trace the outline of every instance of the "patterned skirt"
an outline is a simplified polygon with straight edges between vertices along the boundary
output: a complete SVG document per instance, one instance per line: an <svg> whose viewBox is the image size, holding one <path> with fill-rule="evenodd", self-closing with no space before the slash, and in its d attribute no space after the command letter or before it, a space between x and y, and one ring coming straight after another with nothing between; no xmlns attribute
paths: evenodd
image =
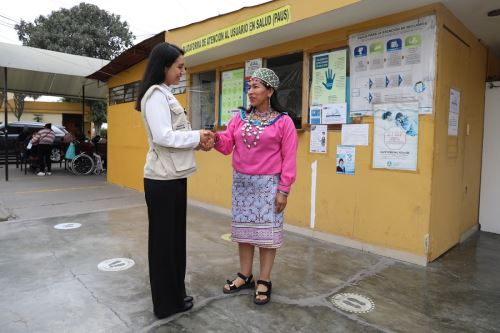
<svg viewBox="0 0 500 333"><path fill-rule="evenodd" d="M279 182L279 175L248 175L233 171L232 204L232 226L231 237L234 242L250 244L258 247L269 248L277 248L281 246L283 241L283 212L275 214L275 200Z"/></svg>

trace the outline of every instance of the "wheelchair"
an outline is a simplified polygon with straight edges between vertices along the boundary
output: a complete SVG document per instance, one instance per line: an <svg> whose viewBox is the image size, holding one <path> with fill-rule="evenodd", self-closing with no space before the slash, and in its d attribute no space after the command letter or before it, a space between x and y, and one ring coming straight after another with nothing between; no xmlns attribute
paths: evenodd
<svg viewBox="0 0 500 333"><path fill-rule="evenodd" d="M78 153L69 163L69 169L73 174L78 175L85 175L94 174L98 175L103 174L105 170L103 166L103 162L101 156L94 151L94 145L90 142L86 141L82 143L75 141L76 150Z"/></svg>

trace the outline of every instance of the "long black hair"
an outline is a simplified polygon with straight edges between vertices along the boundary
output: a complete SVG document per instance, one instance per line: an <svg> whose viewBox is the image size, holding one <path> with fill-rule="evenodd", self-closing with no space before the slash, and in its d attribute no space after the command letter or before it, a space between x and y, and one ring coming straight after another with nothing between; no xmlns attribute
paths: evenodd
<svg viewBox="0 0 500 333"><path fill-rule="evenodd" d="M141 100L148 89L153 85L160 84L165 81L165 68L172 66L180 55L184 55L184 51L176 45L165 42L159 44L154 47L149 56L149 60L142 79L139 90L139 95L135 107L136 111L141 111Z"/></svg>

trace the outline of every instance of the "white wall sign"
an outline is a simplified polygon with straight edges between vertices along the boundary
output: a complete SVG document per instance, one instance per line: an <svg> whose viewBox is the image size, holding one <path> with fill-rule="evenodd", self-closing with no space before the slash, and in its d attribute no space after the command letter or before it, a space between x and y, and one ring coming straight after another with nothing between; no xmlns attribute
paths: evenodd
<svg viewBox="0 0 500 333"><path fill-rule="evenodd" d="M436 55L436 17L432 15L426 17L349 36L351 80L350 86L351 92L351 116L373 115L372 106L375 103L383 103L406 102L413 99L419 101L419 114L432 114Z"/></svg>
<svg viewBox="0 0 500 333"><path fill-rule="evenodd" d="M460 95L460 91L452 88L451 87L450 92L449 112L448 123L448 136L458 136L459 121Z"/></svg>
<svg viewBox="0 0 500 333"><path fill-rule="evenodd" d="M126 258L115 258L111 259L105 260L98 264L98 269L102 271L120 271L128 269L132 267L135 263L132 259Z"/></svg>
<svg viewBox="0 0 500 333"><path fill-rule="evenodd" d="M321 114L322 119L321 124L343 124L347 122L347 103L336 103L334 104L323 104Z"/></svg>
<svg viewBox="0 0 500 333"><path fill-rule="evenodd" d="M367 146L369 142L369 124L343 124L341 132L341 141L342 145L358 145Z"/></svg>

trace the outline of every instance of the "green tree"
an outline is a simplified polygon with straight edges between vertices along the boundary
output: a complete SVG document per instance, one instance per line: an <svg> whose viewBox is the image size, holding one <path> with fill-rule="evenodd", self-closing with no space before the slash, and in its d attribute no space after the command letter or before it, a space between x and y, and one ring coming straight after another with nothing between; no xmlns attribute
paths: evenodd
<svg viewBox="0 0 500 333"><path fill-rule="evenodd" d="M100 9L96 5L83 3L71 8L54 11L46 17L40 15L33 23L22 20L15 28L23 45L67 53L103 59L111 60L132 45L132 41L136 38L129 30L128 22L121 20L119 15L112 14ZM106 103L89 101L87 105L91 107L93 121L98 134L102 124L106 119L107 107ZM82 102L79 99L62 99L69 102Z"/></svg>
<svg viewBox="0 0 500 333"><path fill-rule="evenodd" d="M23 20L15 26L18 36L23 45L61 52L109 60L113 59L132 44L134 37L126 21L122 22L119 15L111 14L95 5L82 3L69 9L62 8L51 13L46 17L41 15L31 23Z"/></svg>
<svg viewBox="0 0 500 333"><path fill-rule="evenodd" d="M96 135L100 135L101 131L102 124L106 122L107 122L107 118L106 113L107 109L107 105L106 103L101 101L93 102L91 106L92 114L92 120L94 124L94 132Z"/></svg>
<svg viewBox="0 0 500 333"><path fill-rule="evenodd" d="M19 93L15 93L14 96L14 114L19 122L20 120L20 119L24 111L24 104L26 96L25 94Z"/></svg>

